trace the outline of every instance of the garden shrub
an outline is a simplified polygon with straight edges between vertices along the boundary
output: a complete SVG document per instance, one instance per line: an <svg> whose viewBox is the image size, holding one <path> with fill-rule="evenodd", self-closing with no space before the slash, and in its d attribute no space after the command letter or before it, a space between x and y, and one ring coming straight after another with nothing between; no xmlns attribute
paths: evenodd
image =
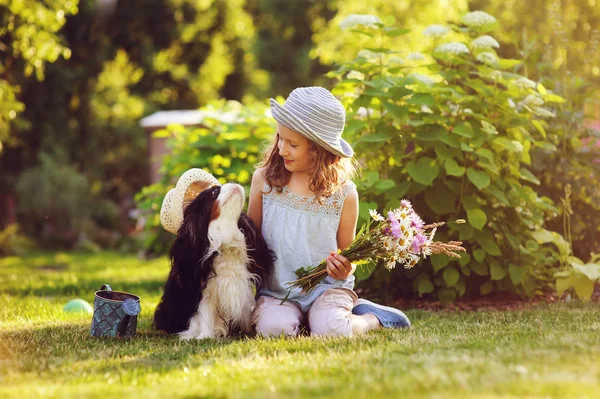
<svg viewBox="0 0 600 399"><path fill-rule="evenodd" d="M246 105L233 101L218 101L201 108L203 114L202 127L186 128L180 125L172 125L153 134L158 137L169 137L168 142L169 153L164 156L161 168L162 177L160 182L144 188L136 197L136 201L145 220L144 234L146 251L150 254L166 253L173 235L164 231L160 225L159 211L164 197L169 189L173 187L179 177L189 168L203 168L212 173L222 183L235 182L249 188L253 171L261 155L265 141L274 137L275 122L268 113L267 103L257 103Z"/></svg>
<svg viewBox="0 0 600 399"><path fill-rule="evenodd" d="M547 139L548 121L555 116L555 105L565 101L543 86L515 72L521 61L499 57L494 49L500 45L488 33L498 26L494 17L477 11L465 15L459 24L435 25L425 30L429 42L420 53L405 54L390 50L389 42L401 40L405 30L375 22L365 25L346 24L353 32L370 38L370 45L359 51L357 57L331 72L329 76L338 79L334 93L343 98L348 111L346 135L354 145L364 169L363 178L357 183L361 194L360 215L362 221L367 220L369 207L384 210L396 207L402 197L409 198L424 220L450 222L438 235L439 239L457 239L463 241L468 252L459 261L437 254L419 267L409 270L398 270L383 280L409 281L413 284L394 285L399 293L435 294L440 300L449 301L468 293L487 294L494 290L518 291L530 295L549 286L552 280L552 269L560 255L554 246L541 245L535 237L545 233L544 221L558 214L558 210L551 199L538 194L539 181L531 171L532 150L556 151L556 146ZM466 224L452 223L458 219L466 219Z"/></svg>

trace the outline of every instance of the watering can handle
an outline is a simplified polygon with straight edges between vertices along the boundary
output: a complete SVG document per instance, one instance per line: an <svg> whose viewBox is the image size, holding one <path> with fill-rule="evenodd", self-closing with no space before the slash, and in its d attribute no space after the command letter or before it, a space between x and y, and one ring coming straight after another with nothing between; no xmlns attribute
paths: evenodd
<svg viewBox="0 0 600 399"><path fill-rule="evenodd" d="M112 291L111 286L107 284L103 284L100 289L101 290Z"/></svg>

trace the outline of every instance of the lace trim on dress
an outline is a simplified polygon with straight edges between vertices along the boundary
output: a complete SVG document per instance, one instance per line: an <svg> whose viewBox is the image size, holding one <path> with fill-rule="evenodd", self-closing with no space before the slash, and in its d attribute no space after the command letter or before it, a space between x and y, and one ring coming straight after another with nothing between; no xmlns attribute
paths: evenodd
<svg viewBox="0 0 600 399"><path fill-rule="evenodd" d="M347 182L340 189L330 196L322 199L321 205L314 196L302 196L292 193L287 186L284 186L281 193L274 189L262 196L264 202L277 204L298 211L326 216L332 216L339 217L341 214L343 203L350 189L355 186L353 182ZM269 186L265 183L263 191L269 191Z"/></svg>

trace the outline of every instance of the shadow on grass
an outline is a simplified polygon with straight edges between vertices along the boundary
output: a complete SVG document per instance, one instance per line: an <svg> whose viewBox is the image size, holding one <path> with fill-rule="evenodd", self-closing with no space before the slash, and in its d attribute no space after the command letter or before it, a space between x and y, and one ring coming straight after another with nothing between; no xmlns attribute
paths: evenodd
<svg viewBox="0 0 600 399"><path fill-rule="evenodd" d="M0 290L0 294L7 294L11 296L21 297L30 296L46 297L51 296L91 296L105 284L109 284L114 291L125 291L139 296L141 292L160 294L166 281L166 275L165 279L155 280L149 280L137 282L124 282L114 281L110 278L104 279L82 280L76 283L68 283L60 282L60 285L49 285L38 287L7 287Z"/></svg>
<svg viewBox="0 0 600 399"><path fill-rule="evenodd" d="M49 371L53 374L68 375L72 373L76 375L78 370L102 374L119 369L141 368L148 372L167 372L173 369L182 369L186 364L210 361L213 357L213 353L240 340L232 338L219 340L215 339L180 341L178 337L153 330L138 331L134 338L125 340L107 337L91 337L90 326L81 324L68 324L59 326L24 329L16 331L0 332L0 352L6 354L4 365L14 372Z"/></svg>

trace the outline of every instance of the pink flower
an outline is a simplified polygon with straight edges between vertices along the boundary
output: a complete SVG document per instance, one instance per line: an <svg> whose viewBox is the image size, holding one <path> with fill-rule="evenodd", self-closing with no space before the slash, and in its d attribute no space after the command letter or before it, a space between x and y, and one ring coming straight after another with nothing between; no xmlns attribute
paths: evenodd
<svg viewBox="0 0 600 399"><path fill-rule="evenodd" d="M427 237L423 234L419 233L413 238L412 245L412 252L417 254L421 251L421 247L427 242Z"/></svg>

